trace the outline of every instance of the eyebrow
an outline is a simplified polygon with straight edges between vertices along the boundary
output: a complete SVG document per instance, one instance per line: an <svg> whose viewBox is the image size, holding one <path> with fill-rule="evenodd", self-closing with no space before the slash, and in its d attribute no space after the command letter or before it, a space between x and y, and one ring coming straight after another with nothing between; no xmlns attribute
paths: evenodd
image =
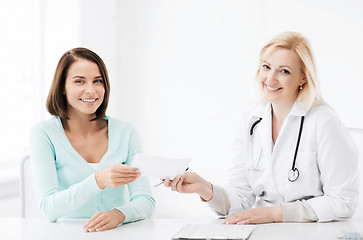
<svg viewBox="0 0 363 240"><path fill-rule="evenodd" d="M85 77L83 76L75 76L73 77L72 78L72 79L77 78L85 79ZM101 76L98 76L94 77L94 79L103 79L103 77Z"/></svg>
<svg viewBox="0 0 363 240"><path fill-rule="evenodd" d="M286 65L281 65L278 67L282 68L286 67L284 68L289 68L291 71L291 67L290 67ZM271 65L271 64L264 60L263 59L262 63L267 63L265 64Z"/></svg>
<svg viewBox="0 0 363 240"><path fill-rule="evenodd" d="M72 79L77 78L85 79L85 77L83 76L75 76L73 77L72 78Z"/></svg>
<svg viewBox="0 0 363 240"><path fill-rule="evenodd" d="M286 65L281 65L280 68L285 68L283 67L288 68L291 70L291 67L290 67Z"/></svg>

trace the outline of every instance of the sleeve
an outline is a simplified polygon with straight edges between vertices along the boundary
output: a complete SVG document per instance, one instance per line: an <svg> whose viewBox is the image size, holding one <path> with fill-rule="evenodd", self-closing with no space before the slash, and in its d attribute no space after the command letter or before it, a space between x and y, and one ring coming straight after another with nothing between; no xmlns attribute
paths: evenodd
<svg viewBox="0 0 363 240"><path fill-rule="evenodd" d="M230 207L228 213L229 215L237 213L251 208L255 204L256 197L251 187L248 179L249 173L248 169L250 160L249 161L249 156L251 145L248 132L251 119L250 115L245 113L242 117L238 128L237 133L234 138L232 144L231 158L233 159L233 163L229 171L228 176L228 185L224 189L228 196Z"/></svg>
<svg viewBox="0 0 363 240"><path fill-rule="evenodd" d="M116 208L120 211L125 215L125 219L123 223L133 222L136 221L151 217L154 210L155 205L155 201L152 196L151 188L149 182L147 178L141 176L135 181L129 184L128 185L130 200L131 201L127 204ZM134 156L137 152L141 152L141 149L138 137L135 131L133 131L130 137L128 157L127 158L126 164L131 165Z"/></svg>
<svg viewBox="0 0 363 240"><path fill-rule="evenodd" d="M82 206L86 203L101 191L97 184L93 174L89 176L82 181L69 187L68 189L61 191L59 187L56 167L55 164L55 150L52 142L45 131L38 125L35 125L32 129L30 136L30 156L34 183L39 202L40 202L40 208L43 214L50 221L55 221L59 218L68 214Z"/></svg>
<svg viewBox="0 0 363 240"><path fill-rule="evenodd" d="M352 216L358 204L359 193L358 188L358 153L354 143L349 134L347 129L343 125L338 118L334 116L318 121L315 131L317 132L317 158L321 181L324 195L319 197L312 198L306 201L315 212L320 222L344 219Z"/></svg>
<svg viewBox="0 0 363 240"><path fill-rule="evenodd" d="M222 216L228 215L230 208L231 207L227 192L224 189L224 188L218 185L212 185L213 187L214 197L213 195L212 199L207 202L210 207L219 215L224 215ZM204 200L202 199L202 201L206 201Z"/></svg>
<svg viewBox="0 0 363 240"><path fill-rule="evenodd" d="M318 218L315 212L309 204L304 200L301 201L299 200L294 202L284 203L282 204L283 214L283 222L314 222L318 220Z"/></svg>

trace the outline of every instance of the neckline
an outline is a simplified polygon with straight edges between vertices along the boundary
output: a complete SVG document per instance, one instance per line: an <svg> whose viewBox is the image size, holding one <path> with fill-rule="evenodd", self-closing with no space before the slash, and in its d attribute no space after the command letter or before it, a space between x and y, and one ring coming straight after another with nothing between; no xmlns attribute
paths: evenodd
<svg viewBox="0 0 363 240"><path fill-rule="evenodd" d="M85 160L74 148L70 142L65 132L63 125L59 116L56 116L57 121L59 128L60 126L62 136L65 140L65 141L68 146L68 148L70 148L80 161L81 162L89 168L93 169L90 164L90 163ZM107 121L107 127L108 127L107 131L108 141L107 150L98 163L98 168L102 165L103 161L103 159L105 159L110 151L111 141L110 133L111 122L110 118L105 116L104 119L105 120Z"/></svg>
<svg viewBox="0 0 363 240"><path fill-rule="evenodd" d="M90 167L94 170L97 170L100 163L89 163L87 162Z"/></svg>

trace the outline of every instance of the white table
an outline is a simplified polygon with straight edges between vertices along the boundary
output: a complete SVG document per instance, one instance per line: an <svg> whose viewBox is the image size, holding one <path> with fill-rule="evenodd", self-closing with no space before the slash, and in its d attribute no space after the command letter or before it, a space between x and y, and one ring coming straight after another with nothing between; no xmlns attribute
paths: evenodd
<svg viewBox="0 0 363 240"><path fill-rule="evenodd" d="M62 240L75 239L79 240L88 239L106 240L121 239L134 240L147 239L168 240L186 224L191 223L214 223L221 220L201 219L180 219L154 218L124 225L112 230L101 232L89 233L83 232L82 228L87 220L83 219L73 219L65 220L55 223L50 223L43 219L4 218L0 218L0 240L21 240L25 239L30 240ZM277 239L281 240L286 239L313 239L326 240L336 239L343 235L343 231L347 231L363 233L363 220L352 220L348 221L324 223L289 223L267 224L258 225L249 240L254 240L267 239L272 240Z"/></svg>

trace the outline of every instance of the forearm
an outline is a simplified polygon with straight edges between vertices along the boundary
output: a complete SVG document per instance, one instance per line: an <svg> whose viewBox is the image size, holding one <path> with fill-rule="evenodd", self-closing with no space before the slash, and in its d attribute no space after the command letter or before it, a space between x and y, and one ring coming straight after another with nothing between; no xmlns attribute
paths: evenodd
<svg viewBox="0 0 363 240"><path fill-rule="evenodd" d="M62 191L59 191L58 187L55 187L43 193L42 192L40 208L46 217L49 221L55 221L59 218L65 216L81 207L88 202L98 194L102 190L98 187L93 175L91 175L85 179L81 182L73 185L67 189Z"/></svg>
<svg viewBox="0 0 363 240"><path fill-rule="evenodd" d="M283 222L314 222L318 220L318 218L315 212L311 206L304 200L300 201L297 201L288 203L284 203L282 204L283 214Z"/></svg>
<svg viewBox="0 0 363 240"><path fill-rule="evenodd" d="M219 214L222 215L228 215L231 205L230 204L229 198L227 193L222 187L217 185L213 185L213 190L214 194L212 198L209 202L208 200L208 205L215 211Z"/></svg>
<svg viewBox="0 0 363 240"><path fill-rule="evenodd" d="M125 215L125 219L123 223L133 222L136 221L148 218L152 215L155 205L155 201L152 196L152 192L147 178L141 176L135 181L129 184L128 183L128 188L130 196L130 202L122 206L116 207Z"/></svg>
<svg viewBox="0 0 363 240"><path fill-rule="evenodd" d="M322 195L312 198L307 201L317 215L319 222L324 222L349 218L353 215L356 209L359 199L358 159L359 153L346 128L338 118L331 117L317 123L317 163L319 167Z"/></svg>
<svg viewBox="0 0 363 240"><path fill-rule="evenodd" d="M324 222L336 220L340 220L345 219L351 217L354 213L358 204L358 196L354 197L353 196L349 197L345 196L333 196L326 195L314 198L307 200L309 204L315 212L318 218L318 222Z"/></svg>
<svg viewBox="0 0 363 240"><path fill-rule="evenodd" d="M213 197L214 196L213 185L209 182L202 178L200 178L199 187L197 189L196 193L199 194L199 195L203 201L210 201Z"/></svg>
<svg viewBox="0 0 363 240"><path fill-rule="evenodd" d="M132 222L144 219L151 217L152 214L154 210L155 205L155 201L151 196L144 194L146 195L142 195L134 197L129 203L120 207L117 207L118 210L125 215L125 218L123 222L124 223Z"/></svg>

